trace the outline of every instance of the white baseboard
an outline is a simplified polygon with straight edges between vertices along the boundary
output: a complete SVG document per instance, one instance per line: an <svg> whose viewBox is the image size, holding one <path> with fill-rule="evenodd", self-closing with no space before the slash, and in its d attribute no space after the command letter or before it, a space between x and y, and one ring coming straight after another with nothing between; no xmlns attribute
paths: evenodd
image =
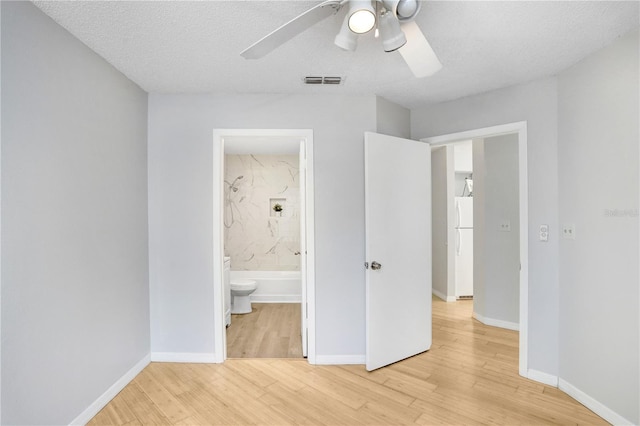
<svg viewBox="0 0 640 426"><path fill-rule="evenodd" d="M613 425L633 425L633 422L626 419L614 411L561 378L559 377L558 388L576 400Z"/></svg>
<svg viewBox="0 0 640 426"><path fill-rule="evenodd" d="M284 295L276 294L266 294L262 295L258 294L259 295L251 295L250 298L251 302L262 303L301 303L301 295L292 295L282 294Z"/></svg>
<svg viewBox="0 0 640 426"><path fill-rule="evenodd" d="M554 375L531 369L529 369L526 376L527 378L541 383L547 385L554 387L558 387L558 377Z"/></svg>
<svg viewBox="0 0 640 426"><path fill-rule="evenodd" d="M165 352L151 352L151 362L163 362L186 363L217 363L218 361L215 353L187 353Z"/></svg>
<svg viewBox="0 0 640 426"><path fill-rule="evenodd" d="M439 298L444 301L449 302L455 302L456 300L455 296L447 296L443 293L439 291L432 288L432 293Z"/></svg>
<svg viewBox="0 0 640 426"><path fill-rule="evenodd" d="M315 355L315 365L342 365L361 364L365 364L366 360L365 355Z"/></svg>
<svg viewBox="0 0 640 426"><path fill-rule="evenodd" d="M138 362L106 391L69 424L73 425L85 425L121 391L126 386L150 363L150 355L146 355L143 359Z"/></svg>
<svg viewBox="0 0 640 426"><path fill-rule="evenodd" d="M489 318L483 316L478 314L474 311L472 316L476 319L482 323L486 325L512 330L519 331L519 324L517 323L500 320Z"/></svg>

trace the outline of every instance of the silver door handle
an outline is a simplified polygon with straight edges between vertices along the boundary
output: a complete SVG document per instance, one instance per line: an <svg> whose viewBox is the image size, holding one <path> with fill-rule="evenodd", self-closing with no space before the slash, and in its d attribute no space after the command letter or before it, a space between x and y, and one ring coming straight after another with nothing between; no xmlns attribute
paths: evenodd
<svg viewBox="0 0 640 426"><path fill-rule="evenodd" d="M371 264L371 269L374 270L380 270L382 266L381 264L375 261L374 260Z"/></svg>

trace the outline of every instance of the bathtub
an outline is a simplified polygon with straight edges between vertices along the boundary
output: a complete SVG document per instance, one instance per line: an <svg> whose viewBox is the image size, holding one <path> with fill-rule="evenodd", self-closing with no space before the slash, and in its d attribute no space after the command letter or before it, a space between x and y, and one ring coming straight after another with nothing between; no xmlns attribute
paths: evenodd
<svg viewBox="0 0 640 426"><path fill-rule="evenodd" d="M257 289L250 297L252 302L265 303L301 303L301 275L300 271L237 271L231 270L230 275L231 280L238 279L249 279L257 281Z"/></svg>

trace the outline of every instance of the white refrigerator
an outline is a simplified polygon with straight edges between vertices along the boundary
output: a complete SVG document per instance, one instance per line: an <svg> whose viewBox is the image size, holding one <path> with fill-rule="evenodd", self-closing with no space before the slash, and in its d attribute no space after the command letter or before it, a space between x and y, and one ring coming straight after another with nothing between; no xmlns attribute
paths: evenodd
<svg viewBox="0 0 640 426"><path fill-rule="evenodd" d="M455 295L457 299L467 299L473 297L473 197L455 197L455 211L456 215L455 230L456 241L455 248Z"/></svg>

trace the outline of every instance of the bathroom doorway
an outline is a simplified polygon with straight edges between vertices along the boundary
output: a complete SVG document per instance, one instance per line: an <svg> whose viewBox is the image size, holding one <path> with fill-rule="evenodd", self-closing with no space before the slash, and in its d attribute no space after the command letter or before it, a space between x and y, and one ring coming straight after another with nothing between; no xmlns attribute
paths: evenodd
<svg viewBox="0 0 640 426"><path fill-rule="evenodd" d="M528 214L527 131L526 121L507 124L422 139L434 148L443 147L452 148L452 144L468 140L473 140L473 177L472 184L480 178L484 179L485 171L477 169L476 165L483 165L485 149L475 149L483 146L483 141L509 139L511 145L517 149L513 163L518 168L515 172L516 188L516 204L514 216L516 220L509 221L509 215L500 216L499 221L491 225L491 231L503 232L505 236L509 233L517 233L515 247L512 254L516 254L515 265L518 284L518 323L491 323L482 321L490 325L519 330L519 374L528 378L527 342L528 328ZM449 259L453 259L453 253L455 249L455 232L450 232L442 238L450 254ZM450 298L445 294L445 300L451 301L456 300L454 282L451 278L455 274L449 274L448 285L442 289L448 289ZM474 233L480 236L485 230L487 224L483 218L474 218ZM451 206L449 218L450 222L455 223L455 207ZM476 209L481 200L474 198L474 211L484 212L484 208ZM474 304L481 299L474 289ZM476 265L483 266L484 262L474 262L474 279ZM451 270L454 265L450 261L446 269ZM474 310L474 316L480 320L488 318L478 318ZM452 184L449 192L454 193Z"/></svg>
<svg viewBox="0 0 640 426"><path fill-rule="evenodd" d="M313 313L306 306L313 306L313 203L312 130L252 130L231 129L214 131L214 199L220 200L220 210L214 208L214 264L222 267L214 273L215 321L214 329L217 363L227 358L255 358L259 357L280 358L308 357L312 360L314 353Z"/></svg>

